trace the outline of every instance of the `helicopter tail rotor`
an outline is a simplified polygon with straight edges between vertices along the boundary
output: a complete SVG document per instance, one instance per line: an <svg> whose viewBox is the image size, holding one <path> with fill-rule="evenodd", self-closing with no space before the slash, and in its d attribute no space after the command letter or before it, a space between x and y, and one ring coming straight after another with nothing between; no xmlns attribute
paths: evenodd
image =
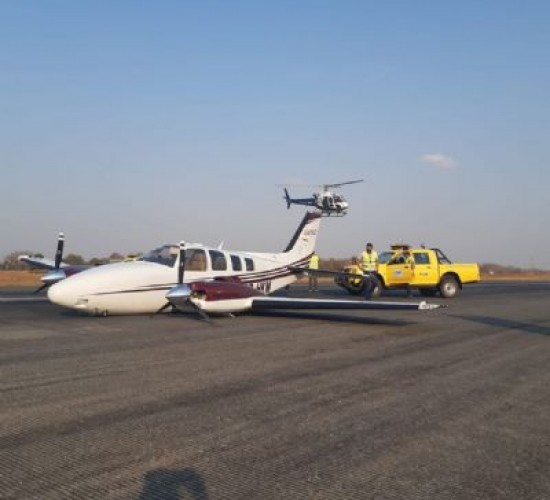
<svg viewBox="0 0 550 500"><path fill-rule="evenodd" d="M287 207L287 209L290 209L291 203L291 199L288 191L285 187L284 190L285 195L284 197L286 201Z"/></svg>

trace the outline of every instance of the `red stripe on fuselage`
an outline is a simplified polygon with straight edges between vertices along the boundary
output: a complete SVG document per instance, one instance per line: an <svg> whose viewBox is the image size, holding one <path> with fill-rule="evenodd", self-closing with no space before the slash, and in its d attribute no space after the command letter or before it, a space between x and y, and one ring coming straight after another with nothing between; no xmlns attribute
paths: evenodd
<svg viewBox="0 0 550 500"><path fill-rule="evenodd" d="M240 283L228 281L211 281L207 282L193 282L188 285L195 294L205 294L205 301L213 301L237 299L243 299L263 295L261 292L249 286Z"/></svg>

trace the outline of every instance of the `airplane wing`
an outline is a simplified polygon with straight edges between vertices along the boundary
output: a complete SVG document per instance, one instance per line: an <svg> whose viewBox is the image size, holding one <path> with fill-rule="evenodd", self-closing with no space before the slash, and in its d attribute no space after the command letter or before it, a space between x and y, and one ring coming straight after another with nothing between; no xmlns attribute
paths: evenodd
<svg viewBox="0 0 550 500"><path fill-rule="evenodd" d="M313 309L322 310L348 310L352 309L359 310L371 309L376 310L430 310L439 308L442 305L425 302L427 301L415 302L380 301L345 300L327 299L292 298L264 296L257 296L252 299L252 311L279 310L309 310Z"/></svg>
<svg viewBox="0 0 550 500"><path fill-rule="evenodd" d="M358 278L365 279L365 275L362 274L348 273L344 271L335 271L319 269L310 269L306 267L289 266L289 270L298 274L315 274L323 276L340 276L353 277Z"/></svg>
<svg viewBox="0 0 550 500"><path fill-rule="evenodd" d="M21 255L17 258L20 262L24 262L35 268L51 270L55 269L55 261L47 258L33 257L26 255ZM66 267L67 264L61 263L61 268Z"/></svg>

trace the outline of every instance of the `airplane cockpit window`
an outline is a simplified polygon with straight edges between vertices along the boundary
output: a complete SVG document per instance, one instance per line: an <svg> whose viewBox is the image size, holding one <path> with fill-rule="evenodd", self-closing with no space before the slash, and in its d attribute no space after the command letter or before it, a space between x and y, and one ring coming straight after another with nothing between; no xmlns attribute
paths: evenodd
<svg viewBox="0 0 550 500"><path fill-rule="evenodd" d="M185 257L185 269L189 271L199 272L203 272L207 270L207 265L206 254L203 249L190 249L186 250Z"/></svg>
<svg viewBox="0 0 550 500"><path fill-rule="evenodd" d="M175 263L179 253L179 247L175 245L163 245L144 254L139 260L143 261L152 262L168 266L169 267L173 267Z"/></svg>
<svg viewBox="0 0 550 500"><path fill-rule="evenodd" d="M225 255L221 252L216 250L209 250L209 253L212 265L212 270L217 271L227 271L227 263Z"/></svg>

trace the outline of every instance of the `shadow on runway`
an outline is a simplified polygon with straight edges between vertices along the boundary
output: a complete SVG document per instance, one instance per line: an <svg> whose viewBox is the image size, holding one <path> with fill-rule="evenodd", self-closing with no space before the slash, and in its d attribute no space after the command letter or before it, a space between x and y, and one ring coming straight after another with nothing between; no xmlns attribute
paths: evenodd
<svg viewBox="0 0 550 500"><path fill-rule="evenodd" d="M334 322L349 323L364 325L379 325L398 326L400 327L414 325L415 323L410 321L390 319L385 319L369 317L359 317L341 314L337 314L322 312L317 313L313 312L281 311L271 310L273 311L255 311L247 314L255 316L311 320L318 320Z"/></svg>
<svg viewBox="0 0 550 500"><path fill-rule="evenodd" d="M470 315L451 315L449 316L490 326L499 327L514 330L518 330L526 333L550 336L550 327L540 325L532 324L499 318L486 316Z"/></svg>
<svg viewBox="0 0 550 500"><path fill-rule="evenodd" d="M191 469L176 470L162 469L163 468L150 471L145 475L143 488L138 498L140 500L181 500L185 499L196 500L208 500L205 484L200 475Z"/></svg>
<svg viewBox="0 0 550 500"><path fill-rule="evenodd" d="M415 322L393 319L388 319L369 317L361 317L335 313L331 312L307 312L287 310L267 310L242 313L243 316L272 317L295 319L316 320L367 325L409 326L416 324ZM157 316L147 315L140 315L143 317L158 321L162 318L172 318L180 320L184 320L188 319L200 323L206 323L197 314L192 311L181 312L176 310L161 314ZM60 314L64 319L77 318L90 318L98 320L103 320L107 318L99 316L90 316L89 314L78 311L64 309L60 310ZM212 320L222 319L226 319L228 315L220 314L222 315L212 315ZM111 320L114 318L121 320L129 316L120 315L122 316L106 316ZM220 325L215 321L211 321L206 325L215 327ZM238 317L242 314L235 314L234 317Z"/></svg>

